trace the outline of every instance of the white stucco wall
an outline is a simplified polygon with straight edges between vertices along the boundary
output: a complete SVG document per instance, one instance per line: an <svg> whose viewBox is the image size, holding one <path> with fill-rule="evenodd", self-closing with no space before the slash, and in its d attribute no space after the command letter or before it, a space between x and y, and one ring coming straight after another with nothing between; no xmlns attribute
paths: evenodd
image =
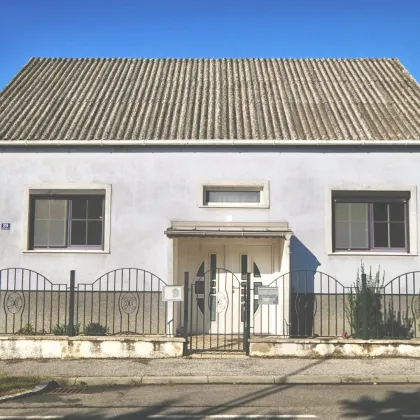
<svg viewBox="0 0 420 420"><path fill-rule="evenodd" d="M328 149L197 149L152 149L143 148L122 150L105 148L70 150L64 149L22 149L0 149L0 222L11 222L11 231L0 231L0 268L23 267L38 271L54 282L68 282L69 270L75 269L77 282L91 282L107 271L123 267L136 267L148 270L168 281L172 240L165 237L164 232L172 220L209 221L226 221L229 215L233 222L268 222L287 221L298 239L312 255L300 247L300 253L306 253L306 258L320 263L319 269L333 276L349 286L354 280L361 261L376 268L380 264L385 271L388 280L404 272L420 269L419 256L340 256L327 254L325 237L326 189L327 185L354 184L420 185L420 155L416 152L401 153L390 149L370 150ZM28 184L112 184L112 192L110 254L79 254L65 252L52 254L23 252L22 232L26 222L25 217L24 187ZM199 208L198 195L201 180L227 180L241 181L268 180L270 184L270 209L247 209Z"/></svg>

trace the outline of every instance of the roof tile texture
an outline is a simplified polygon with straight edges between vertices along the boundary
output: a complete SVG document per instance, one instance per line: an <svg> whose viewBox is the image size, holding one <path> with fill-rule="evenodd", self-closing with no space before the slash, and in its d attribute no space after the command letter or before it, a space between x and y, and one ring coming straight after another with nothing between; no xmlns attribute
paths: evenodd
<svg viewBox="0 0 420 420"><path fill-rule="evenodd" d="M32 58L0 94L0 140L178 140L193 139L280 140L420 140L420 87L397 59L54 59Z"/></svg>

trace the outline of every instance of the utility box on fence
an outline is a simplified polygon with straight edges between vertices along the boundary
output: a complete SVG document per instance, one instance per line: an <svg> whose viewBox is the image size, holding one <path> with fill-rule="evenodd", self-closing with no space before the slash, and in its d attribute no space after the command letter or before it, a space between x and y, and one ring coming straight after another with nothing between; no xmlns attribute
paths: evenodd
<svg viewBox="0 0 420 420"><path fill-rule="evenodd" d="M274 305L278 304L279 298L279 292L278 287L267 287L259 286L258 289L258 301L259 305Z"/></svg>

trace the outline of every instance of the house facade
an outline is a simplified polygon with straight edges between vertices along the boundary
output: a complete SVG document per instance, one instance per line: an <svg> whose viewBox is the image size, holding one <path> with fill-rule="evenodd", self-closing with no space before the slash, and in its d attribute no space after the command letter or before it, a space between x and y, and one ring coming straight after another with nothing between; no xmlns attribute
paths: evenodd
<svg viewBox="0 0 420 420"><path fill-rule="evenodd" d="M375 270L380 265L389 281L400 274L419 270L418 239L418 187L420 183L420 87L397 59L325 60L162 60L31 59L0 94L0 222L0 269L19 267L37 271L53 282L68 283L70 270L76 270L76 283L90 283L109 271L125 267L141 268L158 276L169 285L183 285L186 271L192 283L209 275L209 282L195 291L198 314L207 304L214 313L226 311L227 327L218 325L213 313L206 322L205 331L235 331L242 304L227 273L242 283L249 272L253 283L262 287L291 272L302 270L325 272L347 287L354 283L361 261ZM289 306L290 280L278 286L279 305ZM276 322L285 326L284 318L271 314L254 322L260 325ZM200 330L198 316L192 327ZM277 327L278 335L284 335L283 327ZM218 270L226 270L224 275L215 275Z"/></svg>

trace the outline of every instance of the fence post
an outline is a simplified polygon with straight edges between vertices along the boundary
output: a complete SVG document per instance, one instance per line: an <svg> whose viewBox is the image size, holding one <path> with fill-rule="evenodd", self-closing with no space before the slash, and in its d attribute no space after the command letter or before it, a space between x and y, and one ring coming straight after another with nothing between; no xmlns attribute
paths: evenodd
<svg viewBox="0 0 420 420"><path fill-rule="evenodd" d="M364 272L361 276L362 286L362 337L364 339L368 339L368 318L367 297L367 288L366 275Z"/></svg>
<svg viewBox="0 0 420 420"><path fill-rule="evenodd" d="M70 273L70 285L69 306L69 314L67 332L68 336L73 336L75 335L74 326L74 317L75 295L75 270L71 270Z"/></svg>
<svg viewBox="0 0 420 420"><path fill-rule="evenodd" d="M184 340L183 351L183 355L186 356L188 352L188 312L189 284L189 273L185 271L184 276L184 304L183 325Z"/></svg>
<svg viewBox="0 0 420 420"><path fill-rule="evenodd" d="M249 355L250 349L250 345L249 341L250 337L250 323L251 313L250 309L251 305L250 306L251 296L251 274L247 273L246 285L245 298L245 314L244 337L244 349L246 353L246 355Z"/></svg>

